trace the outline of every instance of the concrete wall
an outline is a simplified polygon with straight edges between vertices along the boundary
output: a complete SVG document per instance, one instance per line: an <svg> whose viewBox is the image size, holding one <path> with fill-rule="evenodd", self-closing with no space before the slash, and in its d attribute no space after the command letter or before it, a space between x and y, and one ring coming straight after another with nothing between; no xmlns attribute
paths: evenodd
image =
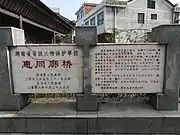
<svg viewBox="0 0 180 135"><path fill-rule="evenodd" d="M0 30L0 52L0 62L1 60L0 69L0 107L0 111L16 111L20 110L25 106L28 104L28 100L27 96L16 94L17 95L12 94L13 91L13 87L11 81L11 76L10 78L11 73L9 69L10 69L11 64L9 62L9 55L7 49L7 47L16 45L20 45L25 44L24 33L24 31L20 29L9 27L1 27Z"/></svg>
<svg viewBox="0 0 180 135"><path fill-rule="evenodd" d="M178 96L180 85L180 74L179 76L180 68L180 45L179 47L180 42L179 38L180 32L180 25L163 25L152 29L152 42L157 42L161 45L165 44L167 45L166 50L166 65L164 77L164 96L160 95L159 96L155 96L155 98L150 99L150 102L154 104L153 102L155 102L155 106L157 105L156 109L157 108L164 109L171 109L173 108L177 110L178 108L178 102L179 94ZM160 102L157 100L161 100Z"/></svg>
<svg viewBox="0 0 180 135"><path fill-rule="evenodd" d="M128 4L127 8L118 8L117 6L116 11L115 11L114 7L106 7L106 14L105 27L105 31L108 33L113 33L113 28L116 28L118 31L121 30L116 36L116 42L124 43L131 42L145 42L146 40L146 34L144 33L150 32L153 28L163 24L171 24L172 22L172 7L167 3L163 0L156 0L156 5L155 9L151 9L147 8L147 0L135 0L133 1L128 3ZM145 15L145 20L144 24L138 23L138 13L144 13ZM157 20L151 20L151 14L157 14Z"/></svg>
<svg viewBox="0 0 180 135"><path fill-rule="evenodd" d="M76 26L81 26L85 25L85 22L89 21L90 24L90 20L94 17L95 17L96 23L96 27L97 25L97 15L103 11L105 12L103 13L105 13L106 9L105 11L105 7L104 4L105 6L105 1L102 1L99 5L94 8L88 13L86 14L84 18L83 18L77 22ZM97 27L98 34L97 32L98 35L105 32L105 25L104 24ZM105 19L106 15L107 14L104 14L104 19Z"/></svg>
<svg viewBox="0 0 180 135"><path fill-rule="evenodd" d="M105 33L110 33L114 32L112 30L114 27L118 29L138 29L136 30L143 29L148 30L148 32L151 31L152 28L163 24L171 24L172 22L172 11L171 13L172 7L164 0L156 0L156 8L154 9L148 9L147 6L147 0L135 0L133 1L128 3L127 7L125 8L116 7L116 18L114 19L114 11L113 7L107 6L105 5L105 1L104 1L98 5L98 6L93 9L83 18L79 21L77 22L77 26L81 26L85 24L85 22L89 21L94 17L96 17L96 24L98 32L98 34ZM104 10L105 12L105 16L104 14L105 21L105 25L97 26L97 15ZM142 26L142 24L138 24L138 13L145 13L145 22ZM151 20L151 14L157 14L157 20ZM114 22L115 19L116 20L115 23ZM144 32L145 31L141 32L144 33Z"/></svg>
<svg viewBox="0 0 180 135"><path fill-rule="evenodd" d="M170 24L172 21L172 14L170 5L169 5L163 0L156 0L156 8L154 9L148 9L147 6L147 0L136 0L134 1L129 3L127 8L123 9L121 8L117 8L116 13L116 28L121 29L135 29L133 28L140 29L150 29L154 27L158 26L162 24ZM112 27L114 25L113 18L113 12L112 7L106 7L106 24L105 28L107 29ZM142 26L142 24L138 24L138 13L145 13L145 22ZM157 14L158 19L156 20L151 20L151 14Z"/></svg>

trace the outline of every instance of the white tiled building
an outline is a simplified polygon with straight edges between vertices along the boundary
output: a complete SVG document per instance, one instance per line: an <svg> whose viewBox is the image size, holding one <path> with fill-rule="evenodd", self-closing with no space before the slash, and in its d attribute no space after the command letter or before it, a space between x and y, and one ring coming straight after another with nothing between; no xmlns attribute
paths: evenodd
<svg viewBox="0 0 180 135"><path fill-rule="evenodd" d="M115 33L116 30L118 30L119 36L117 33L116 38L116 42L124 42L123 40L128 38L123 36L127 36L127 33L135 33L134 37L139 36L138 34L143 35L145 33L150 32L152 28L157 26L159 25L166 24L179 23L179 15L180 11L178 7L177 6L172 4L169 0L131 0L127 1L115 0L103 0L100 4L96 5L93 5L88 12L86 11L87 7L88 6L84 3L81 7L77 12L76 14L78 18L76 26L91 25L96 25L98 30L98 33L99 37L104 37L110 33ZM89 4L90 7L93 4ZM124 34L119 34L122 32Z"/></svg>

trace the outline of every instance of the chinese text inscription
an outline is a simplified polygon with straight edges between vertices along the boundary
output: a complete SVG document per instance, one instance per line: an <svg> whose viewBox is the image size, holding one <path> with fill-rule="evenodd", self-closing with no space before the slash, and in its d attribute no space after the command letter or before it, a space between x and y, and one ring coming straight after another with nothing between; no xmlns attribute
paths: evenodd
<svg viewBox="0 0 180 135"><path fill-rule="evenodd" d="M11 59L13 75L14 92L17 93L78 93L82 92L82 58L82 53L80 49L79 49L75 46L33 46L29 47L21 46L22 47L13 48L11 51Z"/></svg>

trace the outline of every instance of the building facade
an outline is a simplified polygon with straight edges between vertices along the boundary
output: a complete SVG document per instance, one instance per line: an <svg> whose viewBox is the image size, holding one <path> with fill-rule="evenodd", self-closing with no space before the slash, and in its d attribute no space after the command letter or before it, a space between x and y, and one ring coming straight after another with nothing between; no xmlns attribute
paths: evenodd
<svg viewBox="0 0 180 135"><path fill-rule="evenodd" d="M145 39L146 33L151 32L152 28L160 25L165 24L179 23L179 15L180 11L177 5L173 5L170 1L166 0L131 0L127 1L113 0L103 0L101 3L92 9L86 14L81 18L77 20L77 26L89 25L93 25L97 26L99 39L100 40L101 38L113 33L115 43L116 42L125 42L129 41L133 42L133 39ZM79 9L76 14L77 16L79 13Z"/></svg>
<svg viewBox="0 0 180 135"><path fill-rule="evenodd" d="M77 17L78 26L82 26L86 24L84 24L84 19L87 14L93 9L97 6L99 5L92 3L83 3L82 5L75 14Z"/></svg>
<svg viewBox="0 0 180 135"><path fill-rule="evenodd" d="M74 30L75 23L60 15L54 12L43 3L39 0L0 0L0 27L12 27L19 28L24 30L26 43L58 43L63 41L58 35L62 35L67 37L70 39L72 39L72 35ZM71 41L68 42L72 42L72 40Z"/></svg>

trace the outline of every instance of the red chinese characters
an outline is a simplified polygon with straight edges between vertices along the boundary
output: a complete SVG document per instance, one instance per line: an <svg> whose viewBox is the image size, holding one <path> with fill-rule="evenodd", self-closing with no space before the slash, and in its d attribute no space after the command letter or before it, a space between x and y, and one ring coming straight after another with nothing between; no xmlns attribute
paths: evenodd
<svg viewBox="0 0 180 135"><path fill-rule="evenodd" d="M41 67L39 68L45 68L45 61L36 61L36 65L35 68Z"/></svg>
<svg viewBox="0 0 180 135"><path fill-rule="evenodd" d="M34 68L31 66L31 62L29 61L23 61L22 69L23 68L25 68L23 67L30 69Z"/></svg>
<svg viewBox="0 0 180 135"><path fill-rule="evenodd" d="M59 67L59 61L53 60L54 61L49 61L49 65L48 68L55 68Z"/></svg>
<svg viewBox="0 0 180 135"><path fill-rule="evenodd" d="M26 68L30 69L35 68L59 68L61 67L66 68L70 68L68 69L72 68L73 65L72 64L71 60L64 60L60 61L56 60L51 60L53 61L35 61L35 65L34 62L30 61L23 61L23 63L22 68Z"/></svg>
<svg viewBox="0 0 180 135"><path fill-rule="evenodd" d="M72 64L70 60L67 61L63 60L62 63L61 67L62 66L65 68L71 68L72 66Z"/></svg>

